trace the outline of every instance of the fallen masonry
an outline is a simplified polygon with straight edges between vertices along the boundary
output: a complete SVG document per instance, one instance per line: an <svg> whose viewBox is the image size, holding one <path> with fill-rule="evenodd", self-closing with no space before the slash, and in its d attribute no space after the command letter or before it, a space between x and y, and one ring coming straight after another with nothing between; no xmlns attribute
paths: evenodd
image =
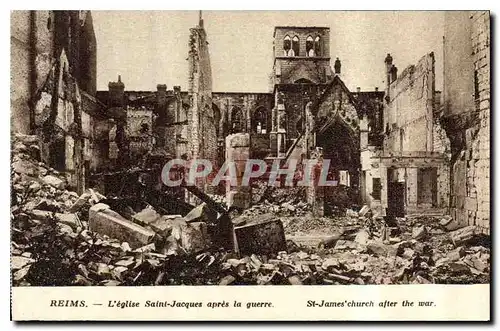
<svg viewBox="0 0 500 331"><path fill-rule="evenodd" d="M342 216L312 217L310 206L296 198L301 189L292 188L288 191L269 191L249 208L236 212L228 210L224 196L202 194L190 189L202 202L185 212L155 207L147 202L107 197L95 190L88 189L80 195L68 189L65 176L42 163L24 147L38 143L35 136L15 135L13 139L11 214L11 258L12 280L14 286L109 285L203 285L284 284L288 285L389 284L424 284L428 283L451 284L488 283L490 279L490 238L473 226L461 227L446 216L417 216L392 219L377 216L366 206L348 208Z"/></svg>

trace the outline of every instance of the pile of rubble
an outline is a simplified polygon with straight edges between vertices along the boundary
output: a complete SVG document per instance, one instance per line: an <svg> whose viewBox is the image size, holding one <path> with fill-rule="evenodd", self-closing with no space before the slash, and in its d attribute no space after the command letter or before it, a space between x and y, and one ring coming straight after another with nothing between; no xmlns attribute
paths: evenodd
<svg viewBox="0 0 500 331"><path fill-rule="evenodd" d="M203 222L198 222L203 216L203 206L198 207L185 217L178 215L160 215L149 206L137 212L127 205L123 208L91 188L81 195L68 190L65 176L41 162L37 136L18 135L12 138L11 193L11 264L13 285L113 285L126 284L130 285L175 284L186 282L198 283L195 278L200 277L205 282L206 267L198 262L194 253L205 250L210 246ZM190 264L196 269L190 282L184 275ZM164 281L158 276L167 264L169 272ZM110 205L120 209L120 214L113 210ZM153 278L156 269L159 273Z"/></svg>
<svg viewBox="0 0 500 331"><path fill-rule="evenodd" d="M423 216L392 219L374 216L365 205L359 212L348 210L348 216L340 218L322 218L308 220L313 224L309 227L304 226L309 222L298 219L284 220L286 234L292 239L297 234L312 233L312 228L317 233L318 229L328 235L325 239L318 239L317 248L312 248L316 255L328 260L332 258L339 261L343 265L357 265L368 279L363 278L364 283L383 284L406 283L488 283L490 271L490 238L482 234L476 226L461 227L449 217L441 217ZM350 270L343 270L352 278Z"/></svg>
<svg viewBox="0 0 500 331"><path fill-rule="evenodd" d="M266 180L255 180L252 184L252 203L257 204L262 203L265 199L270 203L274 204L279 205L286 202L298 202L304 200L306 188L305 186L285 186L285 183L281 184L281 186L269 186L268 181Z"/></svg>
<svg viewBox="0 0 500 331"><path fill-rule="evenodd" d="M117 199L107 198L95 190L89 189L80 195L68 190L66 176L41 163L37 137L18 135L13 136L11 214L11 264L13 286L108 285L176 285L181 284L202 285L213 284L228 285L251 284L382 284L417 283L488 283L490 275L490 256L489 237L482 235L475 226L462 227L448 217L412 217L392 219L375 215L365 206L359 210L348 209L345 216L332 218L299 217L308 213L309 207L294 195L277 195L275 200L262 202L246 210L234 220L236 236L239 228L250 232L240 234L251 237L235 251L224 250L213 245L209 225L217 217L204 202L185 215L162 215L149 205L132 205ZM272 238L283 242L271 253L263 251L269 243L259 242L258 231L275 232ZM296 240L297 236L311 236L317 241L307 245ZM252 222L268 220L268 227L251 229ZM213 201L225 205L225 198L212 196ZM279 229L284 227L284 234L281 238Z"/></svg>
<svg viewBox="0 0 500 331"><path fill-rule="evenodd" d="M364 217L360 217L354 212L348 217L344 217L335 225L337 219L320 218L306 220L314 223L312 229L323 224L329 227L327 238L320 240L317 245L297 245L294 241L287 240L287 251L283 251L272 257L255 255L228 259L222 262L224 275L221 284L290 284L294 285L309 284L373 284L482 283L489 283L490 251L487 238L481 235L474 226L448 231L444 225L450 219L429 217L421 218L404 218L398 219L399 226L395 227ZM295 230L303 233L305 229L293 224L301 218L291 218L283 222L286 234L296 234Z"/></svg>
<svg viewBox="0 0 500 331"><path fill-rule="evenodd" d="M276 204L270 203L267 199L262 203L254 205L247 209L243 211L243 215L248 216L255 216L268 213L272 213L278 216L304 216L308 214L311 210L310 206L306 203L301 201L295 203L291 200L284 202L280 204Z"/></svg>

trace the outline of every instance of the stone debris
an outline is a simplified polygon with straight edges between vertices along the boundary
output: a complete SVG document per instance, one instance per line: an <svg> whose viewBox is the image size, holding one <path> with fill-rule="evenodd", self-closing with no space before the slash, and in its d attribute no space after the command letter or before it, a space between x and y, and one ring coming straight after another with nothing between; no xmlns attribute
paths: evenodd
<svg viewBox="0 0 500 331"><path fill-rule="evenodd" d="M29 146L38 144L35 136L17 136L13 138L11 226L11 263L12 281L15 286L90 286L179 285L183 284L200 285L286 284L291 285L324 284L328 285L349 284L358 285L369 284L488 283L490 276L490 257L489 238L483 235L473 226L455 228L448 217L421 216L390 219L372 215L368 207L347 209L344 216L314 218L306 215L310 210L308 205L294 200L294 196L276 191L266 194L272 198L243 211L241 215L233 219L235 250L231 251L213 245L214 234L208 226L221 216L202 203L185 215L165 215L148 205L139 208L126 205L122 208L92 188L79 195L69 189L64 175L46 166L31 155ZM210 196L218 203L225 205L224 197Z"/></svg>
<svg viewBox="0 0 500 331"><path fill-rule="evenodd" d="M128 220L116 212L110 209L109 206L102 203L99 203L90 208L89 217L89 230L117 239L128 242L132 248L137 248L148 244L152 241L155 234L154 232Z"/></svg>
<svg viewBox="0 0 500 331"><path fill-rule="evenodd" d="M413 228L412 233L412 238L415 239L419 240L420 239L424 239L427 234L427 230L425 226L421 225L422 226L417 226Z"/></svg>

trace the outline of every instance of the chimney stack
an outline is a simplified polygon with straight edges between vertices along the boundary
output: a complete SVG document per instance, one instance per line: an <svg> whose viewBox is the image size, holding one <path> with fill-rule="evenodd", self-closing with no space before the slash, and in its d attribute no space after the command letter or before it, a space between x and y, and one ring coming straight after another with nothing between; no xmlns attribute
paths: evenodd
<svg viewBox="0 0 500 331"><path fill-rule="evenodd" d="M391 81L390 81L391 83L395 81L396 79L397 81L397 74L398 70L396 66L393 65L390 72L391 74Z"/></svg>
<svg viewBox="0 0 500 331"><path fill-rule="evenodd" d="M389 52L386 57L384 63L385 61L386 67L386 72L389 73L393 63L393 59L391 55L390 54Z"/></svg>
<svg viewBox="0 0 500 331"><path fill-rule="evenodd" d="M338 57L337 57L334 64L334 70L336 75L340 75L341 73L341 63Z"/></svg>
<svg viewBox="0 0 500 331"><path fill-rule="evenodd" d="M121 75L118 75L118 81L116 82L109 82L108 85L109 96L108 99L108 103L110 107L115 107L124 106L124 90L125 86L121 80Z"/></svg>
<svg viewBox="0 0 500 331"><path fill-rule="evenodd" d="M361 88L359 87L356 88L358 94L359 93L361 92Z"/></svg>
<svg viewBox="0 0 500 331"><path fill-rule="evenodd" d="M375 91L378 92L378 87L375 87Z"/></svg>
<svg viewBox="0 0 500 331"><path fill-rule="evenodd" d="M165 105L166 104L167 94L167 85L165 84L158 84L157 87L157 102L159 106Z"/></svg>

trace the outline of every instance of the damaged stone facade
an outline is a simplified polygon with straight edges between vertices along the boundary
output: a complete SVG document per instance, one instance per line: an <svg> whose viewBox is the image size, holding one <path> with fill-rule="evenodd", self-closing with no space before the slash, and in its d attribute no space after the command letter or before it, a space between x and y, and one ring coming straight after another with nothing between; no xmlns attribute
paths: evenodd
<svg viewBox="0 0 500 331"><path fill-rule="evenodd" d="M106 147L109 118L105 111L104 105L95 98L96 86L96 42L90 12L82 11L12 11L11 16L11 129L13 133L31 133L42 137L40 147L41 160L57 170L65 173L70 187L78 192L84 191L88 179L86 174L104 165L107 160L108 152Z"/></svg>
<svg viewBox="0 0 500 331"><path fill-rule="evenodd" d="M242 133L249 133L251 137L252 151L252 158L263 159L270 154L270 133L274 100L271 94L267 93L242 93L214 92L212 95L214 116L218 119L217 136L219 143L219 155L224 155L224 140L229 134Z"/></svg>
<svg viewBox="0 0 500 331"><path fill-rule="evenodd" d="M329 27L295 27L275 27L273 79L275 105L272 116L272 127L270 139L272 157L286 160L295 159L299 161L303 159L330 159L330 167L327 171L329 180L338 180L339 186L322 188L314 187L306 190L306 201L314 201L313 214L320 216L333 213L336 208L343 208L343 202L359 203L360 165L360 156L362 144L367 145L368 139L376 141L382 130L382 104L383 92L376 91L350 92L342 80L340 59L336 58L332 69L330 62Z"/></svg>
<svg viewBox="0 0 500 331"><path fill-rule="evenodd" d="M416 65L410 65L398 76L397 69L390 54L385 58L387 84L384 98L385 102L383 117L384 134L382 144L379 148L368 147L362 152L363 200L383 215L387 213L398 216L419 212L440 212L448 207L449 183L449 143L443 134L439 122L434 120L434 115L439 104L436 104L434 53L429 53L420 59Z"/></svg>
<svg viewBox="0 0 500 331"><path fill-rule="evenodd" d="M452 217L460 224L476 225L489 234L490 228L490 51L491 36L490 29L490 14L486 11L476 12L446 12L445 17L444 58L444 95L443 116L441 120L451 142L451 191L450 212Z"/></svg>
<svg viewBox="0 0 500 331"><path fill-rule="evenodd" d="M184 158L189 160L201 158L210 160L215 167L220 166L223 161L219 149L218 135L221 115L212 102L212 81L207 36L203 26L201 16L198 25L190 30L188 61L188 91L181 91L180 86L174 86L172 90L168 90L166 85L158 83L156 91L126 91L120 77L118 82L109 82L109 91L97 91L97 97L111 109L114 105L125 114L126 119L121 128L117 123L116 131L123 131L123 143L127 147L122 149L124 153L113 153L117 159L126 158L128 166L137 165L146 153L160 153L168 157ZM206 183L200 183L202 189L206 189Z"/></svg>

